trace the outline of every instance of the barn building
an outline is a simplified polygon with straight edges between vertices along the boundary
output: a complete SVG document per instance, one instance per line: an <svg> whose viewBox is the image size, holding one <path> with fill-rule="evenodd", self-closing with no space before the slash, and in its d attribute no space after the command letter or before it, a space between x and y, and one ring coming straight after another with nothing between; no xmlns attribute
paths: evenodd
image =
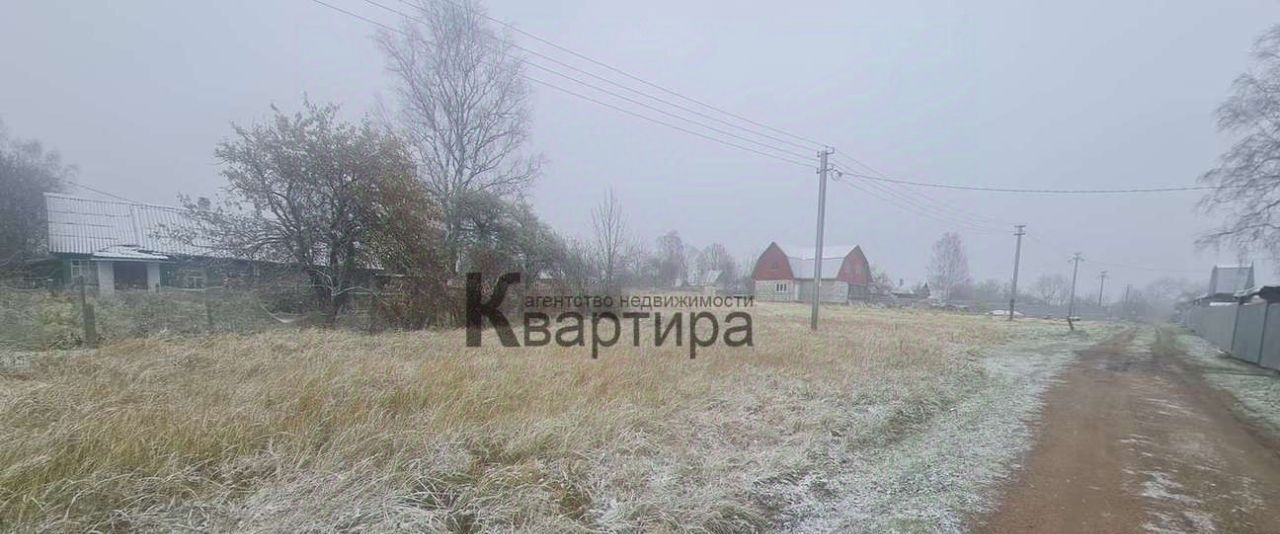
<svg viewBox="0 0 1280 534"><path fill-rule="evenodd" d="M142 291L159 292L163 289L200 289L211 286L220 286L257 276L264 272L285 272L289 266L228 257L224 254L171 237L174 231L196 228L182 208L109 200L90 199L55 193L44 193L48 230L47 257L34 260L27 266L28 276L52 288L69 288L82 281L87 289L101 296L111 296L118 291Z"/></svg>
<svg viewBox="0 0 1280 534"><path fill-rule="evenodd" d="M761 301L796 302L810 302L813 289L813 279L816 255L813 248L797 248L786 251L775 242L770 244L760 256L753 269L754 297ZM867 299L870 294L871 273L868 261L859 246L824 246L821 262L821 284L819 293L821 302L840 303Z"/></svg>

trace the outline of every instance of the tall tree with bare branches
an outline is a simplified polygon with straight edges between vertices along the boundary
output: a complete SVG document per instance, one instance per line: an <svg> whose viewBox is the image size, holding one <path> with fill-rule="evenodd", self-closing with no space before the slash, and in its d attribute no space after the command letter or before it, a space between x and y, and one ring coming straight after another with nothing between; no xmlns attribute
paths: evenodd
<svg viewBox="0 0 1280 534"><path fill-rule="evenodd" d="M1236 137L1234 145L1221 156L1219 166L1201 176L1201 182L1215 188L1200 201L1200 207L1207 212L1222 214L1225 220L1222 225L1199 239L1201 245L1231 245L1240 250L1263 250L1280 257L1280 223L1277 210L1280 205L1280 24L1265 32L1255 43L1253 51L1254 68L1235 79L1231 95L1217 110L1219 129Z"/></svg>
<svg viewBox="0 0 1280 534"><path fill-rule="evenodd" d="M475 194L490 194L507 199L520 196L539 173L542 157L525 152L530 128L530 91L523 75L524 61L514 53L511 43L487 24L483 10L474 0L428 1L418 1L398 32L384 31L376 38L387 59L388 69L395 75L398 110L392 117L409 140L419 176L443 212L445 226L444 249L451 258L450 269L456 270L467 250L464 224L466 199Z"/></svg>
<svg viewBox="0 0 1280 534"><path fill-rule="evenodd" d="M592 212L592 221L594 236L594 246L602 278L603 290L608 291L616 290L617 274L624 251L628 248L627 225L621 206L611 188L605 198Z"/></svg>
<svg viewBox="0 0 1280 534"><path fill-rule="evenodd" d="M971 282L966 254L960 235L953 232L947 232L934 244L932 258L928 268L929 282L931 286L944 300L956 297L958 292L966 288Z"/></svg>

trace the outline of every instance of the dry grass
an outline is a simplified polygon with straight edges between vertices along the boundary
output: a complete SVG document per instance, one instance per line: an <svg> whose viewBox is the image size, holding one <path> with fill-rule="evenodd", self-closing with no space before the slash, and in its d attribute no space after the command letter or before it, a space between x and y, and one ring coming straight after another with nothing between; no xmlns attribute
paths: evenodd
<svg viewBox="0 0 1280 534"><path fill-rule="evenodd" d="M754 348L707 348L691 361L683 348L611 348L593 361L583 349L490 347L466 349L461 332L368 335L319 331L115 341L92 356L39 359L27 367L0 373L0 529L26 531L433 531L512 530L545 531L754 531L775 526L788 497L778 493L819 461L816 444L837 437L849 448L879 448L920 424L980 384L984 367L972 356L1016 333L1019 326L985 318L924 312L833 308L826 312L823 336L809 336L805 306L756 306Z"/></svg>

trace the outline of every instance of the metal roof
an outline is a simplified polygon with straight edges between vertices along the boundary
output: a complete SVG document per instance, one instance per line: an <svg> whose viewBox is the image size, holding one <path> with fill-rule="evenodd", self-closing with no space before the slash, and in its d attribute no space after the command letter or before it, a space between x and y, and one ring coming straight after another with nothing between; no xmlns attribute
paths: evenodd
<svg viewBox="0 0 1280 534"><path fill-rule="evenodd" d="M793 276L797 279L813 279L816 252L814 247L799 248L784 248ZM836 278L845 258L857 247L852 245L824 245L822 256L822 279L832 279Z"/></svg>
<svg viewBox="0 0 1280 534"><path fill-rule="evenodd" d="M155 259L167 254L190 255L211 255L208 249L169 237L172 229L190 228L194 225L181 208L110 200L97 200L45 192L50 253L85 254L123 259Z"/></svg>
<svg viewBox="0 0 1280 534"><path fill-rule="evenodd" d="M853 251L857 247L853 245L823 245L823 259L842 259ZM814 247L798 247L794 248L783 248L784 252L788 257L803 260L808 260L812 261L816 255L816 251Z"/></svg>
<svg viewBox="0 0 1280 534"><path fill-rule="evenodd" d="M1212 271L1209 291L1209 295L1241 295L1249 293L1255 287L1253 266L1215 266Z"/></svg>

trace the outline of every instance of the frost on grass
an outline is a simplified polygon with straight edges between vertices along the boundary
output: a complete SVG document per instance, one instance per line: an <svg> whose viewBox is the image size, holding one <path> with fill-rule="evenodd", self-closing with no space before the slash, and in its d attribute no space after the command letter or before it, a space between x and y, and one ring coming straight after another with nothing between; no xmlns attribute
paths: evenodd
<svg viewBox="0 0 1280 534"><path fill-rule="evenodd" d="M1019 336L1021 340L955 367L938 386L948 405L913 429L900 429L894 440L882 447L848 449L839 439L829 444L829 471L797 481L799 486L808 485L807 498L797 499L786 513L791 518L783 530L802 532L960 532L975 516L993 509L995 485L1010 476L1033 441L1033 426L1042 407L1042 394L1077 351L1098 340L1100 331L1091 336L1068 336L1051 327L1037 327ZM873 432L886 431L873 425L867 428Z"/></svg>
<svg viewBox="0 0 1280 534"><path fill-rule="evenodd" d="M618 348L593 361L581 351L549 347L464 349L460 331L369 335L318 331L117 340L90 356L36 359L24 367L0 369L0 497L0 530L278 532L534 532L956 530L965 516L988 505L988 488L1006 474L1029 440L1028 421L1049 378L1083 339L1062 337L1060 326L926 312L832 308L819 336L808 330L806 306L764 306L754 308L756 345L742 350L713 346L691 361L680 348ZM1018 344L992 350L1013 337Z"/></svg>
<svg viewBox="0 0 1280 534"><path fill-rule="evenodd" d="M1233 359L1202 338L1180 330L1176 336L1176 343L1184 350L1180 351L1192 363L1201 368L1201 373L1210 384L1231 394L1237 401L1236 410L1245 418L1265 428L1274 436L1280 437L1280 375L1273 371Z"/></svg>

